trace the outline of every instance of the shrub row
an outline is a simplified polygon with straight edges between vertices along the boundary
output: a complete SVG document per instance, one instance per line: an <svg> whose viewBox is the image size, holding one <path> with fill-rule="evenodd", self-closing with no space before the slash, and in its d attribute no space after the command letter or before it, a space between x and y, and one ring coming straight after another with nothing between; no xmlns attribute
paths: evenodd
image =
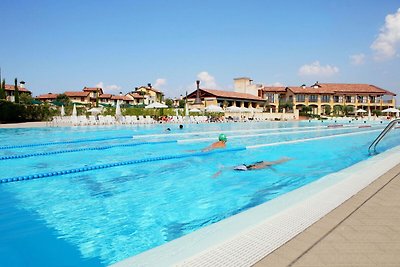
<svg viewBox="0 0 400 267"><path fill-rule="evenodd" d="M45 121L50 119L54 115L56 111L52 110L49 106L45 105L36 105L18 104L4 100L0 100L0 122L3 123L21 122L36 121Z"/></svg>

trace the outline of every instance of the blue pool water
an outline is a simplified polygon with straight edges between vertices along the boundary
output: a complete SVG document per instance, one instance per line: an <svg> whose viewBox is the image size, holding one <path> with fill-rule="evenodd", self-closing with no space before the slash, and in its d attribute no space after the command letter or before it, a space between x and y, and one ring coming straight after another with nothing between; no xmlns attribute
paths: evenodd
<svg viewBox="0 0 400 267"><path fill-rule="evenodd" d="M180 131L176 125L148 125L142 126L53 128L37 129L0 129L0 158L1 180L8 180L0 185L0 266L101 266L108 265L155 247L267 201L318 179L327 174L338 171L368 158L368 146L386 125L373 123L370 128L359 128L360 124L354 123L335 128L319 122L262 122L256 123L210 124L190 124ZM97 165L148 159L154 160L107 168L24 181L7 182L11 178L61 171L69 169L81 169ZM291 157L291 161L268 169L246 172L235 172L229 167L264 160L275 160L284 157ZM221 131L228 135L228 149L204 154L197 152L215 140ZM380 153L399 144L399 130L395 129L377 146ZM3 157L26 155L22 158L7 158ZM169 134L163 130L167 127L173 128ZM261 144L274 144L270 146L256 147ZM221 174L214 179L214 174L221 170Z"/></svg>

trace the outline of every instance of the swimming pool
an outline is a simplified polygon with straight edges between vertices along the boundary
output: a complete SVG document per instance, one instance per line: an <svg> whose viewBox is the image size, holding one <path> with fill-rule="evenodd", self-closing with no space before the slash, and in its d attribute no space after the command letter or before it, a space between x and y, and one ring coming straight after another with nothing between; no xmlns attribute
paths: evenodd
<svg viewBox="0 0 400 267"><path fill-rule="evenodd" d="M180 130L173 124L171 133L164 133L165 125L125 126L110 128L82 128L4 129L0 131L0 137L4 141L0 150L1 180L8 180L0 185L1 220L0 265L22 265L27 262L39 266L50 266L60 262L71 265L100 266L114 263L165 243L277 197L318 179L327 174L338 171L368 158L368 146L385 126L379 123L367 128L359 128L363 124L349 123L339 127L330 127L320 122L262 122L256 123L209 124L191 124ZM248 172L233 172L227 167L264 160L273 160L289 156L292 160L274 168ZM197 153L200 149L212 142L221 131L228 135L228 149L209 153ZM389 133L378 147L378 151L384 151L398 145L398 129ZM16 178L28 178L37 175L37 179L20 181ZM212 177L218 170L224 170L216 179ZM62 173L64 170L81 170L73 173ZM57 175L45 177L49 173Z"/></svg>

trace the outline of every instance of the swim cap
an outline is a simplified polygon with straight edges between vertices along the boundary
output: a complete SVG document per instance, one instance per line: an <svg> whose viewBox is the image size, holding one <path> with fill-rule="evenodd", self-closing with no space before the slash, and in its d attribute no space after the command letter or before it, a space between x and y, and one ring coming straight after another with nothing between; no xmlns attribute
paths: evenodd
<svg viewBox="0 0 400 267"><path fill-rule="evenodd" d="M227 138L225 134L220 134L219 137L219 141L227 142Z"/></svg>

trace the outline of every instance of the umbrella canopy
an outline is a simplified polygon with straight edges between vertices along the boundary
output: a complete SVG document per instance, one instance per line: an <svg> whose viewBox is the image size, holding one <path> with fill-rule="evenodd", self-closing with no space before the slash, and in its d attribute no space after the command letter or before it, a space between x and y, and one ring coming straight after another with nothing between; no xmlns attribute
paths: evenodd
<svg viewBox="0 0 400 267"><path fill-rule="evenodd" d="M400 112L400 110L395 108L390 108L382 110L382 112L386 113L393 112L395 113Z"/></svg>
<svg viewBox="0 0 400 267"><path fill-rule="evenodd" d="M190 109L189 112L196 113L198 113L202 111L196 108L192 108L194 109Z"/></svg>
<svg viewBox="0 0 400 267"><path fill-rule="evenodd" d="M87 111L90 112L93 114L97 114L102 112L103 111L99 108L92 108Z"/></svg>
<svg viewBox="0 0 400 267"><path fill-rule="evenodd" d="M64 105L62 105L61 108L61 116L65 116L65 112Z"/></svg>
<svg viewBox="0 0 400 267"><path fill-rule="evenodd" d="M227 111L232 112L241 112L241 108L236 106L230 106L226 108Z"/></svg>
<svg viewBox="0 0 400 267"><path fill-rule="evenodd" d="M116 117L120 117L122 115L120 105L119 100L117 100L116 107L115 115Z"/></svg>
<svg viewBox="0 0 400 267"><path fill-rule="evenodd" d="M354 112L359 113L365 113L368 112L362 109L359 109Z"/></svg>
<svg viewBox="0 0 400 267"><path fill-rule="evenodd" d="M73 107L72 116L75 117L77 116L77 113L76 106L74 103Z"/></svg>
<svg viewBox="0 0 400 267"><path fill-rule="evenodd" d="M148 105L144 108L150 109L151 108L168 108L168 106L164 104L158 102L154 102L154 103Z"/></svg>
<svg viewBox="0 0 400 267"><path fill-rule="evenodd" d="M209 105L211 106L206 107L206 111L211 112L224 112L222 108L218 106L214 105Z"/></svg>

